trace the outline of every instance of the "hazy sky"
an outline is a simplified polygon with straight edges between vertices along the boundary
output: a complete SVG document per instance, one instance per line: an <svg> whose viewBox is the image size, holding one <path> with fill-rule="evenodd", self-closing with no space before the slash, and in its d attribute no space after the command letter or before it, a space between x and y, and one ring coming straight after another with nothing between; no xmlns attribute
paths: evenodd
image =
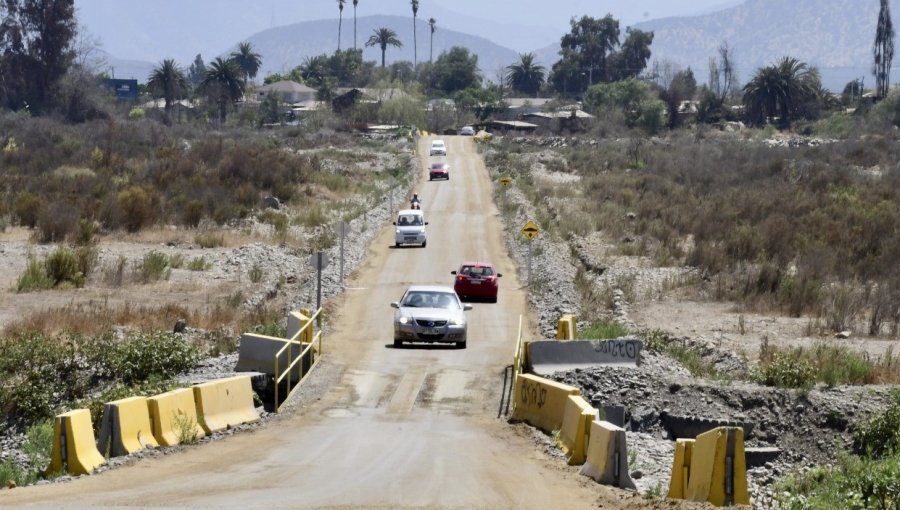
<svg viewBox="0 0 900 510"><path fill-rule="evenodd" d="M337 0L75 0L79 20L89 33L100 41L107 52L118 58L156 62L164 58L174 58L188 63L196 54L215 55L226 50L244 38L271 27L318 19L338 19ZM619 19L623 27L645 20L663 17L695 14L735 4L741 0L420 0L418 16L422 21L434 16L439 26L483 36L519 52L531 51L555 42L568 30L570 18L585 15L601 17L608 13ZM379 14L412 16L409 0L358 0L357 17ZM352 26L353 9L351 0L347 0L342 16Z"/></svg>

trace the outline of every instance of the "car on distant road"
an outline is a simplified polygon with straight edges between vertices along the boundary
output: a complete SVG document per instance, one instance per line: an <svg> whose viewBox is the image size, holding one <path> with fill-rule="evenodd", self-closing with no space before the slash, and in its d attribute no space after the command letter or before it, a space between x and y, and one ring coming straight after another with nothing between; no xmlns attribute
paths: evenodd
<svg viewBox="0 0 900 510"><path fill-rule="evenodd" d="M443 179L450 180L450 174L449 172L450 168L448 164L440 162L438 163L433 163L429 170L429 180L439 179Z"/></svg>
<svg viewBox="0 0 900 510"><path fill-rule="evenodd" d="M473 136L475 135L475 131L473 127L466 125L468 126L463 126L459 131L459 135L464 136Z"/></svg>
<svg viewBox="0 0 900 510"><path fill-rule="evenodd" d="M467 340L467 320L464 312L472 309L472 304L463 304L452 288L444 286L426 285L413 285L408 288L399 301L391 303L391 307L396 309L394 316L394 346L398 347L407 342L442 343L451 343L460 348L465 348Z"/></svg>
<svg viewBox="0 0 900 510"><path fill-rule="evenodd" d="M451 272L455 276L454 283L454 291L463 299L468 301L474 298L481 299L496 303L499 289L499 279L503 275L495 271L491 263L474 261L462 263L459 269Z"/></svg>
<svg viewBox="0 0 900 510"><path fill-rule="evenodd" d="M405 209L399 211L397 220L392 223L396 226L395 233L395 247L399 247L404 244L416 244L420 245L424 248L427 243L427 235L425 227L428 223L420 209Z"/></svg>
<svg viewBox="0 0 900 510"><path fill-rule="evenodd" d="M430 156L434 156L439 155L446 156L447 152L445 142L442 140L433 140L431 143Z"/></svg>

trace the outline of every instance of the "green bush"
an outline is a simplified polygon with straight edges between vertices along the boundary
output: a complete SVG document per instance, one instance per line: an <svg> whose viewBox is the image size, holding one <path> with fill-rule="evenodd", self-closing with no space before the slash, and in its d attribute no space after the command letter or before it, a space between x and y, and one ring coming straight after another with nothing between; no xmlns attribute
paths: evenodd
<svg viewBox="0 0 900 510"><path fill-rule="evenodd" d="M791 353L780 352L775 354L772 361L759 367L753 374L755 380L762 385L784 388L810 389L815 383L815 371L813 367L803 356L799 350Z"/></svg>
<svg viewBox="0 0 900 510"><path fill-rule="evenodd" d="M75 252L63 247L58 247L48 255L44 262L48 276L54 281L54 286L58 286L68 282L76 287L82 287L85 282L85 277L81 270L81 265L78 256Z"/></svg>
<svg viewBox="0 0 900 510"><path fill-rule="evenodd" d="M249 269L248 275L252 283L259 283L262 279L264 275L262 268L259 264L255 264Z"/></svg>
<svg viewBox="0 0 900 510"><path fill-rule="evenodd" d="M169 275L167 268L169 261L168 257L164 254L155 250L145 254L140 261L136 265L136 269L142 282L147 283L158 281L162 279L168 279Z"/></svg>
<svg viewBox="0 0 900 510"><path fill-rule="evenodd" d="M107 365L113 375L127 384L132 384L155 378L166 379L194 366L200 357L199 350L180 335L160 332L156 333L142 333L134 335L122 342L115 344L106 360Z"/></svg>
<svg viewBox="0 0 900 510"><path fill-rule="evenodd" d="M607 321L603 320L591 324L586 328L578 332L577 337L580 339L613 339L627 336L630 332L627 327L620 323L613 321Z"/></svg>
<svg viewBox="0 0 900 510"><path fill-rule="evenodd" d="M836 465L832 468L817 467L802 474L790 476L777 483L775 493L781 510L831 510L835 509L860 510L874 509L889 510L900 507L900 454L876 460L856 457L842 452L838 457Z"/></svg>
<svg viewBox="0 0 900 510"><path fill-rule="evenodd" d="M854 448L859 452L875 458L879 458L887 456L900 454L900 390L894 390L891 396L892 400L891 404L883 411L870 417L866 420L854 427L853 437L854 441Z"/></svg>
<svg viewBox="0 0 900 510"><path fill-rule="evenodd" d="M17 282L16 288L17 292L26 292L36 290L43 290L53 288L55 282L47 273L46 268L43 262L36 259L33 255L29 255L25 271L20 276Z"/></svg>
<svg viewBox="0 0 900 510"><path fill-rule="evenodd" d="M204 271L210 268L213 265L202 256L191 259L188 263L187 268L192 271Z"/></svg>
<svg viewBox="0 0 900 510"><path fill-rule="evenodd" d="M221 247L225 245L224 237L222 234L208 233L196 234L194 242L202 248L212 248Z"/></svg>

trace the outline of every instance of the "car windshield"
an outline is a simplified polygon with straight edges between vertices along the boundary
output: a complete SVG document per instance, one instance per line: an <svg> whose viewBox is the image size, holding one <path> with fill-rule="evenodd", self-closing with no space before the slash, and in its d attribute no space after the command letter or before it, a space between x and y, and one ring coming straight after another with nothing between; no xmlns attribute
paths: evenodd
<svg viewBox="0 0 900 510"><path fill-rule="evenodd" d="M427 308L459 309L459 304L457 299L452 293L442 292L411 291L407 293L400 305L406 307Z"/></svg>
<svg viewBox="0 0 900 510"><path fill-rule="evenodd" d="M420 226L423 224L422 220L422 216L411 214L406 215L400 215L398 222L398 226Z"/></svg>
<svg viewBox="0 0 900 510"><path fill-rule="evenodd" d="M485 277L493 275L493 271L491 267L479 266L465 266L461 269L460 273L472 277Z"/></svg>

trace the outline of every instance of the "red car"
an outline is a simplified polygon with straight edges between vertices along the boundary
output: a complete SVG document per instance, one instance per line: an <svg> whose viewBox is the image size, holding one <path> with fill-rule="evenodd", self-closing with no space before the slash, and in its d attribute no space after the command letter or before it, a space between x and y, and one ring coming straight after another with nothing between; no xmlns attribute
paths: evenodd
<svg viewBox="0 0 900 510"><path fill-rule="evenodd" d="M498 278L503 275L494 271L492 264L485 262L464 262L457 271L450 271L455 276L454 289L461 299L468 300L475 298L485 299L487 301L496 303L498 294L499 286Z"/></svg>
<svg viewBox="0 0 900 510"><path fill-rule="evenodd" d="M438 179L445 179L449 180L450 176L449 172L450 168L447 163L433 163L430 168L429 173L429 180Z"/></svg>

